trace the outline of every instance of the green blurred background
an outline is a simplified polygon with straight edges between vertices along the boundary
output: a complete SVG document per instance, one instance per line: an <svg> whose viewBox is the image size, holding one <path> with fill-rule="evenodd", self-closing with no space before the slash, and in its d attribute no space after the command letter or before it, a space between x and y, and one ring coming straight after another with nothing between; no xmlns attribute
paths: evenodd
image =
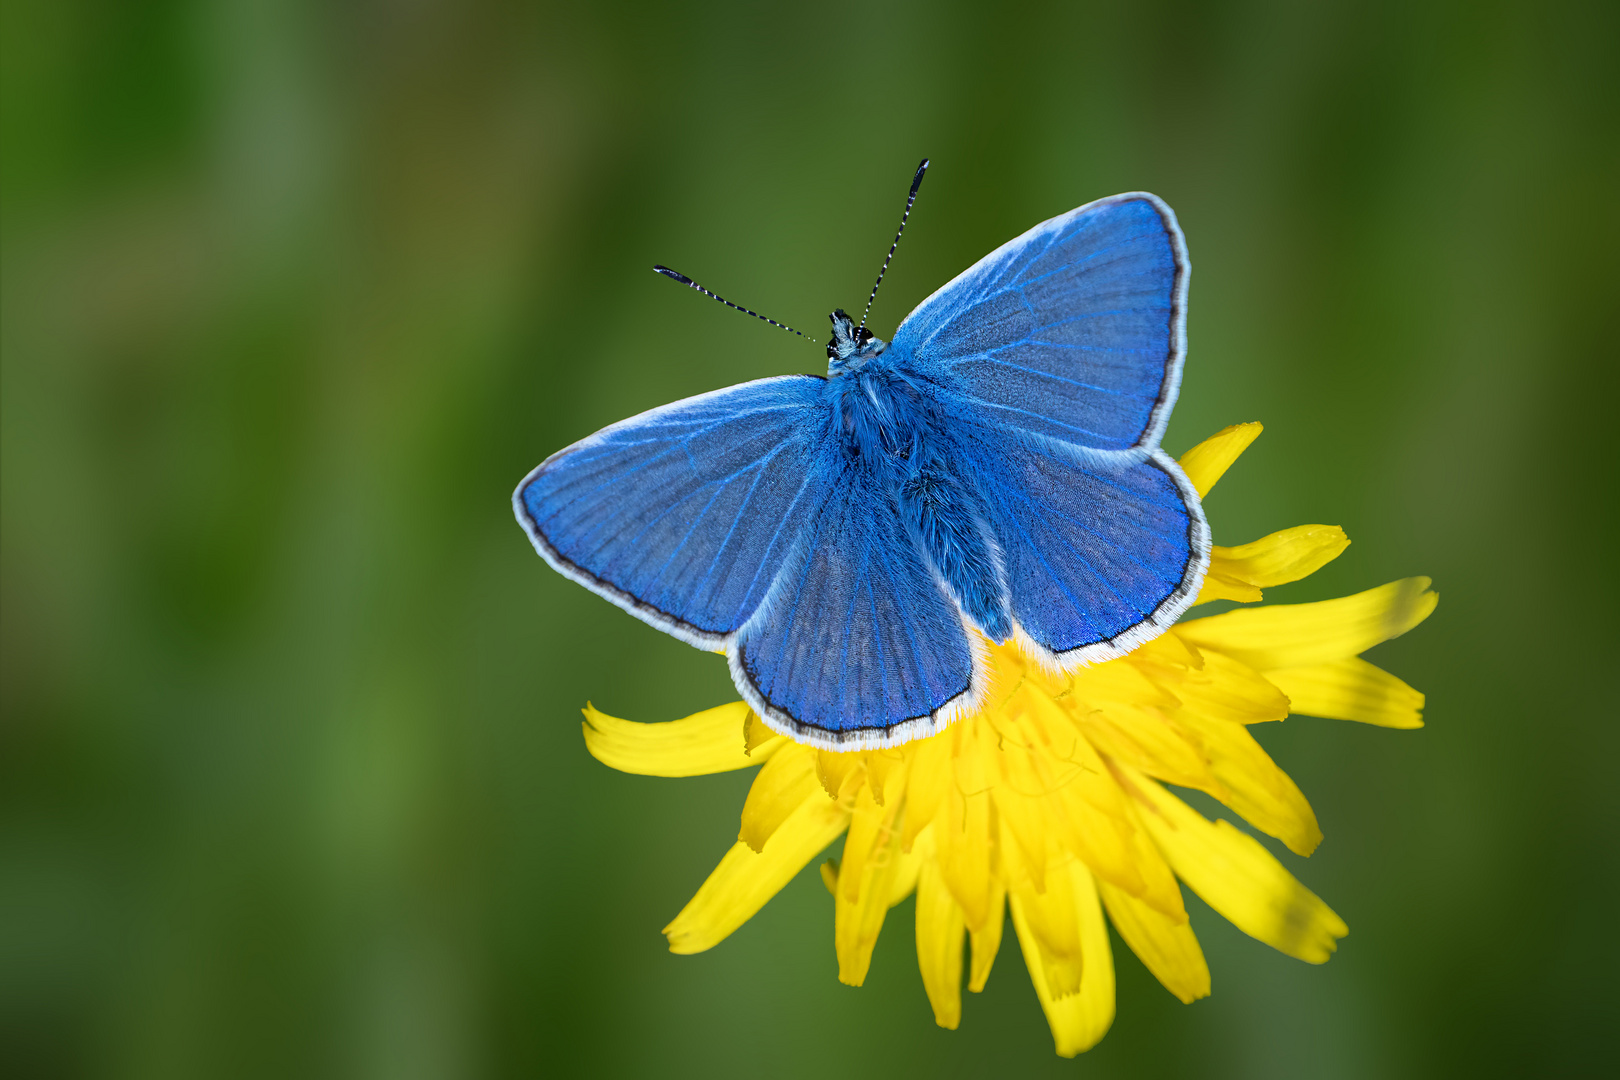
<svg viewBox="0 0 1620 1080"><path fill-rule="evenodd" d="M1612 1044L1617 964L1614 430L1620 200L1620 9L1611 3L604 4L3 1L0 174L4 663L0 766L0 1036L8 1075L49 1077L976 1076L1412 1077L1573 1073ZM584 753L578 708L662 721L733 698L722 663L649 629L546 569L511 518L510 489L536 461L603 424L681 396L772 373L825 370L820 349L723 310L648 272L655 260L821 338L830 308L861 304L920 156L935 162L873 320L882 337L932 288L1033 223L1117 190L1153 189L1178 210L1194 257L1189 366L1166 444L1176 454L1228 423L1260 418L1268 430L1209 502L1217 540L1235 544L1297 522L1341 523L1356 542L1336 564L1273 599L1321 599L1422 572L1444 597L1430 623L1372 656L1429 694L1428 728L1406 733L1300 718L1258 734L1314 801L1328 841L1296 869L1353 927L1333 962L1315 969L1272 953L1189 900L1214 973L1214 997L1184 1008L1119 949L1119 1018L1104 1044L1075 1063L1057 1059L1015 946L953 1034L935 1028L915 970L909 901L892 914L864 989L837 984L829 900L812 867L728 942L700 957L671 957L658 933L733 840L748 773L679 782L617 775Z"/></svg>

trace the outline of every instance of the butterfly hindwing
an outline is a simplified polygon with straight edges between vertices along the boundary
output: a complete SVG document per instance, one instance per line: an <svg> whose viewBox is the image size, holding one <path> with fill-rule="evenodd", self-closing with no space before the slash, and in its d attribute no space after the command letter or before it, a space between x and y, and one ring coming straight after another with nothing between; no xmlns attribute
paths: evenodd
<svg viewBox="0 0 1620 1080"><path fill-rule="evenodd" d="M1193 602L1208 564L1209 533L1197 495L1177 465L1160 450L1140 460L1087 462L1053 447L1002 437L999 446L978 445L972 457L987 515L1000 544L1011 613L1025 639L1065 667L1114 658L1166 629Z"/></svg>
<svg viewBox="0 0 1620 1080"><path fill-rule="evenodd" d="M821 378L807 375L765 379L679 401L611 426L547 459L520 484L514 496L515 512L537 549L554 567L646 621L700 647L717 648L754 613L825 498L826 471L817 464L825 425Z"/></svg>
<svg viewBox="0 0 1620 1080"><path fill-rule="evenodd" d="M762 612L740 632L731 652L732 675L752 706L780 730L823 748L849 750L888 745L933 732L960 709L970 708L978 692L974 655L959 609L928 570L896 508L891 495L870 471L849 463L830 488L829 502Z"/></svg>
<svg viewBox="0 0 1620 1080"><path fill-rule="evenodd" d="M1095 450L1118 451L1157 443L1174 402L1185 350L1185 310L1189 266L1184 242L1172 211L1155 196L1137 192L1101 200L1045 222L993 252L928 298L900 325L893 343L913 372L936 387L947 410L1035 437L1047 437Z"/></svg>

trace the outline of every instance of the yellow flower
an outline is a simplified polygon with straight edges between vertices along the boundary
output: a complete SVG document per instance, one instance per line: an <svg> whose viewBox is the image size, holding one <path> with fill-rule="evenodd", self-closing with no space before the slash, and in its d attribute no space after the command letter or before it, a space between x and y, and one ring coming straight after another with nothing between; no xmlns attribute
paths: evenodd
<svg viewBox="0 0 1620 1080"><path fill-rule="evenodd" d="M889 750L836 753L801 745L769 730L740 701L667 724L637 724L586 709L585 740L594 757L624 772L684 777L763 764L745 802L738 841L664 932L676 954L711 949L753 915L805 865L847 830L842 856L821 869L835 904L834 939L843 983L861 985L888 910L914 892L918 964L938 1025L954 1029L960 1021L964 934L970 942L969 990L983 989L998 951L1007 910L1060 1055L1073 1056L1098 1042L1114 1015L1114 973L1104 916L1165 987L1186 1003L1209 994L1210 975L1182 903L1181 882L1246 933L1302 961L1324 963L1348 927L1252 837L1222 819L1211 823L1164 785L1207 791L1258 830L1307 856L1322 839L1314 814L1298 788L1251 736L1246 727L1299 713L1398 728L1421 727L1422 695L1358 654L1421 623L1438 602L1426 578L1411 578L1333 601L1235 610L1182 623L1123 658L1059 676L1043 670L1012 646L990 647L997 687L983 710L934 736ZM1303 578L1340 554L1349 542L1337 526L1292 528L1236 548L1216 547L1199 600L1259 601L1264 588ZM1259 423L1230 427L1186 454L1181 463L1202 496L1261 431Z"/></svg>

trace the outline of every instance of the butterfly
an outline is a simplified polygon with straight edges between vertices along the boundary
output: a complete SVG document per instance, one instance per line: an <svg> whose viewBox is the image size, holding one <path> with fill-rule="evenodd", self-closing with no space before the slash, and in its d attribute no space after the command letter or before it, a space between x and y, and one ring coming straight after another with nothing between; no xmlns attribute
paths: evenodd
<svg viewBox="0 0 1620 1080"><path fill-rule="evenodd" d="M827 373L766 378L684 399L610 426L548 457L515 489L514 512L538 552L554 569L679 640L725 654L739 694L770 728L815 747L841 751L884 748L927 736L981 707L992 687L986 642L1015 642L1049 669L1063 671L1121 656L1167 629L1195 599L1209 562L1209 532L1197 491L1159 443L1176 399L1184 357L1189 259L1172 209L1153 194L1135 192L1097 200L1036 226L997 249L925 299L884 343L840 309L833 311ZM923 161L911 186L907 217L928 163Z"/></svg>

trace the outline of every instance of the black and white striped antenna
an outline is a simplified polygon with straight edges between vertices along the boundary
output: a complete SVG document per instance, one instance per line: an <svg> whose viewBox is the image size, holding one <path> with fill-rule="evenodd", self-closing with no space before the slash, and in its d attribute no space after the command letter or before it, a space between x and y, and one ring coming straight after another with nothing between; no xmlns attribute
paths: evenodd
<svg viewBox="0 0 1620 1080"><path fill-rule="evenodd" d="M736 305L702 286L683 274L662 265L656 265L652 268L658 273L684 284L717 301L733 309L754 317L804 338L815 344L815 340L793 328L749 309Z"/></svg>
<svg viewBox="0 0 1620 1080"><path fill-rule="evenodd" d="M919 165L911 185L899 228L872 290L859 328L864 329L873 303L899 242L925 173L930 161L925 158Z"/></svg>

